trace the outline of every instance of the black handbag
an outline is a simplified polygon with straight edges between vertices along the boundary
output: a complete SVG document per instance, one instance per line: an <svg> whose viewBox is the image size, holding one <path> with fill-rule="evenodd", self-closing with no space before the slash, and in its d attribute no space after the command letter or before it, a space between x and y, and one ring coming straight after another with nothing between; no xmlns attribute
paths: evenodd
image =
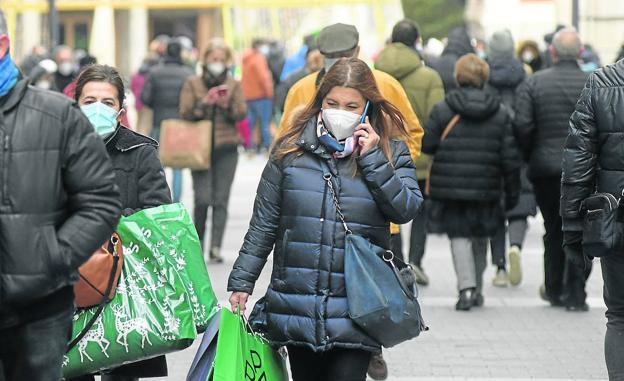
<svg viewBox="0 0 624 381"><path fill-rule="evenodd" d="M336 212L346 232L344 270L349 316L363 331L383 346L388 348L418 336L423 331L428 329L423 320L417 297L418 293L412 268L391 252L373 244L366 238L352 233L347 224L332 181L332 176L327 165L323 161L324 179L332 197Z"/></svg>
<svg viewBox="0 0 624 381"><path fill-rule="evenodd" d="M581 214L583 217L583 232L582 245L584 254L593 257L601 257L613 254L624 250L624 211L622 211L621 200L609 193L596 193L583 201L581 205Z"/></svg>

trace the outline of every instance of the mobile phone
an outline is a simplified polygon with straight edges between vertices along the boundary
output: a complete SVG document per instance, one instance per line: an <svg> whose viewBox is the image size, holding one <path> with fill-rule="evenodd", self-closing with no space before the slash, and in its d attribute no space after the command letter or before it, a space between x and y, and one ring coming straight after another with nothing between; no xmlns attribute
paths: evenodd
<svg viewBox="0 0 624 381"><path fill-rule="evenodd" d="M365 107L360 119L360 124L365 123L367 114L368 114L369 106L370 106L370 102L371 101L367 100Z"/></svg>
<svg viewBox="0 0 624 381"><path fill-rule="evenodd" d="M360 124L361 124L365 123L368 112L370 105L370 101L367 100L365 107L360 119ZM358 140L360 139L355 139L354 143L354 149L358 149L359 142Z"/></svg>

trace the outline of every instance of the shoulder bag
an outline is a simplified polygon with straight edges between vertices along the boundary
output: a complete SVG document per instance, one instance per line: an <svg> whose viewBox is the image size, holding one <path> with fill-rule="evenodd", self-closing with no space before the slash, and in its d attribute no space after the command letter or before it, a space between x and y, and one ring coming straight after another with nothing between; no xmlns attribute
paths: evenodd
<svg viewBox="0 0 624 381"><path fill-rule="evenodd" d="M69 343L67 351L68 352L77 345L93 326L103 310L105 305L114 298L116 287L120 279L123 262L123 248L121 239L118 233L114 232L109 241L100 247L79 269L79 281L74 285L75 303L78 308L85 308L98 306L96 312L76 338Z"/></svg>
<svg viewBox="0 0 624 381"><path fill-rule="evenodd" d="M424 330L428 330L421 315L421 311L417 298L418 293L412 268L391 252L373 244L366 238L352 233L348 226L332 181L332 175L327 164L323 161L324 179L336 209L336 213L345 229L345 256L344 269L348 306L350 318L368 335L387 348L416 337Z"/></svg>
<svg viewBox="0 0 624 381"><path fill-rule="evenodd" d="M583 201L581 205L581 214L583 218L583 230L582 245L584 254L593 257L602 257L622 251L624 247L624 207L621 203L622 199L616 197L609 193L595 193Z"/></svg>

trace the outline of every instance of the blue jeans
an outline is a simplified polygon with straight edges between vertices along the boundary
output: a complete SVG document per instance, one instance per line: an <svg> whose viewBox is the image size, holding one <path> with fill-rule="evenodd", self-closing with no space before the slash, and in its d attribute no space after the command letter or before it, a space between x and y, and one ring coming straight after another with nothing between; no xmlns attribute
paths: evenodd
<svg viewBox="0 0 624 381"><path fill-rule="evenodd" d="M22 380L35 381L59 381L62 376L62 360L67 348L72 326L72 310L67 310L36 321L26 323L0 331L0 381L18 381Z"/></svg>
<svg viewBox="0 0 624 381"><path fill-rule="evenodd" d="M267 149L271 146L270 126L272 110L272 101L269 97L257 100L247 101L248 113L247 117L249 122L250 130L255 131L256 122L259 121L262 135L262 146Z"/></svg>
<svg viewBox="0 0 624 381"><path fill-rule="evenodd" d="M173 203L177 203L181 201L183 178L182 170L178 169L173 169L173 183L171 187L172 189L172 197ZM153 126L150 136L157 141L159 141L160 135L160 126Z"/></svg>

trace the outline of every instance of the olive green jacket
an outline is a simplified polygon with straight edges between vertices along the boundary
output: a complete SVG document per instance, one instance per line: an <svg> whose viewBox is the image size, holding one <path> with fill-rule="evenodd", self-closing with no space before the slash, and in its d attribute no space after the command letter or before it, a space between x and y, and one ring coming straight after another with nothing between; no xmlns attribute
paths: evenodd
<svg viewBox="0 0 624 381"><path fill-rule="evenodd" d="M414 110L422 125L424 126L428 119L430 112L434 105L444 99L444 89L442 81L438 73L424 64L417 52L413 49L401 43L392 43L385 48L380 54L375 64L376 69L383 71L389 74L399 81L403 87ZM431 158L427 155L421 155L416 161L417 173L418 179L422 179L426 178L431 162Z"/></svg>

